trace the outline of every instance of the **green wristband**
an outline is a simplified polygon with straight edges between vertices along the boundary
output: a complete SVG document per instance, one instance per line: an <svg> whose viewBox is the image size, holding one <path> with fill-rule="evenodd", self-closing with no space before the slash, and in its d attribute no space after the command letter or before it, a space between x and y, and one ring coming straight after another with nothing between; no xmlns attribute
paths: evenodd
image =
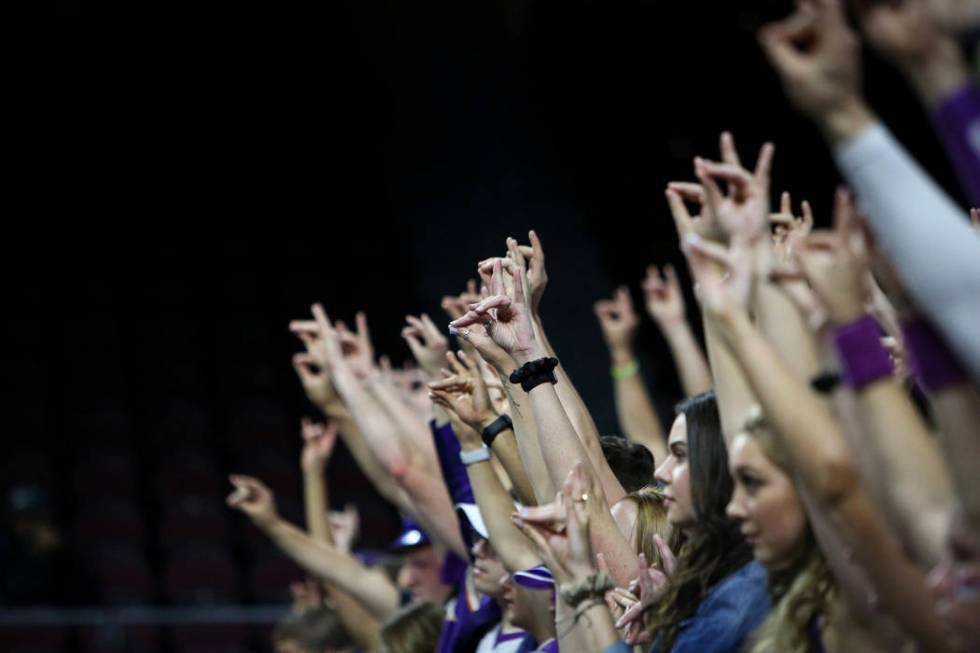
<svg viewBox="0 0 980 653"><path fill-rule="evenodd" d="M637 360L634 359L628 363L621 365L613 365L610 369L610 373L613 379L617 380L621 380L629 378L637 374L640 368Z"/></svg>

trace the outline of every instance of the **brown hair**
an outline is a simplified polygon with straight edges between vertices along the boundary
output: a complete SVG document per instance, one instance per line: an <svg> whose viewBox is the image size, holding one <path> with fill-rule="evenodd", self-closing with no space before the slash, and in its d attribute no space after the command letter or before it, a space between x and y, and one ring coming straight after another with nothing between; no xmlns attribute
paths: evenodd
<svg viewBox="0 0 980 653"><path fill-rule="evenodd" d="M680 402L675 411L686 416L692 507L698 527L687 535L677 557L677 566L663 599L650 608L649 629L659 642L658 652L669 653L681 631L681 624L695 614L699 605L714 585L752 560L751 550L746 546L737 526L727 518L725 511L733 490L733 482L728 470L728 458L714 392L709 391Z"/></svg>
<svg viewBox="0 0 980 653"><path fill-rule="evenodd" d="M431 602L419 602L410 604L393 615L382 624L380 631L383 653L433 653L436 649L444 616L444 609Z"/></svg>

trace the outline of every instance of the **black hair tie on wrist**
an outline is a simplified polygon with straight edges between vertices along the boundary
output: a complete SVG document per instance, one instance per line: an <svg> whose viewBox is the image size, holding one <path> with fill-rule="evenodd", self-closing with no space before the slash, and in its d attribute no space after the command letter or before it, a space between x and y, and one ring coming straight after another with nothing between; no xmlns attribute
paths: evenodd
<svg viewBox="0 0 980 653"><path fill-rule="evenodd" d="M841 375L835 371L823 371L812 378L810 382L811 388L818 393L826 395L831 395L841 382Z"/></svg>
<svg viewBox="0 0 980 653"><path fill-rule="evenodd" d="M500 433L508 429L512 428L512 419L507 415L501 415L484 428L481 435L482 440L486 446L491 447L494 440Z"/></svg>
<svg viewBox="0 0 980 653"><path fill-rule="evenodd" d="M559 363L558 359L553 357L547 357L530 361L511 373L509 378L510 382L515 384L520 383L524 391L528 392L535 387L543 383L548 383L555 384L557 381L553 371Z"/></svg>

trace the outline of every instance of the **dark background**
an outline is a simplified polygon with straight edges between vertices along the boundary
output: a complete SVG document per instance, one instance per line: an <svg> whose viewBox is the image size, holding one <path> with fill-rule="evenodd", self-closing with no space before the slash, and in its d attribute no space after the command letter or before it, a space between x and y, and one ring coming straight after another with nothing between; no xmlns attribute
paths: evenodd
<svg viewBox="0 0 980 653"><path fill-rule="evenodd" d="M399 360L409 355L398 334L406 314L425 311L444 324L439 298L462 289L479 259L504 252L504 239L536 229L545 243L551 282L542 307L549 336L604 432L616 432L608 362L591 304L621 283L630 284L640 311L638 284L647 263L681 262L662 190L669 179L691 179L693 155L717 156L718 133L730 128L749 162L766 138L777 143L773 187L812 201L823 224L838 177L816 130L790 109L753 36L758 24L787 13L790 2L384 2L357 0L313 10L296 5L269 5L125 15L129 28L83 19L76 3L57 6L67 17L53 24L25 56L10 102L17 115L11 223L5 250L5 486L31 481L45 487L73 550L81 557L95 555L85 516L122 498L134 503L145 532L139 542L154 581L150 602L183 602L164 586L170 550L164 527L170 507L187 491L222 513L232 562L243 575L256 558L248 526L220 505L227 471L263 473L282 497L287 515L299 519L298 417L311 413L288 361L298 346L285 327L319 299L336 319L367 310L377 349ZM960 197L923 109L896 73L868 56L866 88L881 116L946 187ZM360 502L367 546L381 547L395 532L394 514L376 500L342 451L330 468L334 503ZM644 370L665 420L680 392L666 346L648 321L639 336ZM103 488L79 471L89 466L117 467L118 478ZM242 579L234 599L260 600Z"/></svg>

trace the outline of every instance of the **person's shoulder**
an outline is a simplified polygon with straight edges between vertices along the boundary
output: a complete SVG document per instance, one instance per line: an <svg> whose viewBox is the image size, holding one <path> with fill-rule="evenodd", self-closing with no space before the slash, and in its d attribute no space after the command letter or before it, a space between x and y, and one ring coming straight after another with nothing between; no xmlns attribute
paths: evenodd
<svg viewBox="0 0 980 653"><path fill-rule="evenodd" d="M734 599L740 604L744 604L747 600L762 597L768 607L767 571L758 561L752 560L716 584L709 593L705 603L709 603L713 601L724 602Z"/></svg>
<svg viewBox="0 0 980 653"><path fill-rule="evenodd" d="M739 650L746 636L760 624L770 609L770 600L767 587L767 575L764 568L753 560L717 583L702 602L695 615L681 632L672 650L676 653L727 653Z"/></svg>

